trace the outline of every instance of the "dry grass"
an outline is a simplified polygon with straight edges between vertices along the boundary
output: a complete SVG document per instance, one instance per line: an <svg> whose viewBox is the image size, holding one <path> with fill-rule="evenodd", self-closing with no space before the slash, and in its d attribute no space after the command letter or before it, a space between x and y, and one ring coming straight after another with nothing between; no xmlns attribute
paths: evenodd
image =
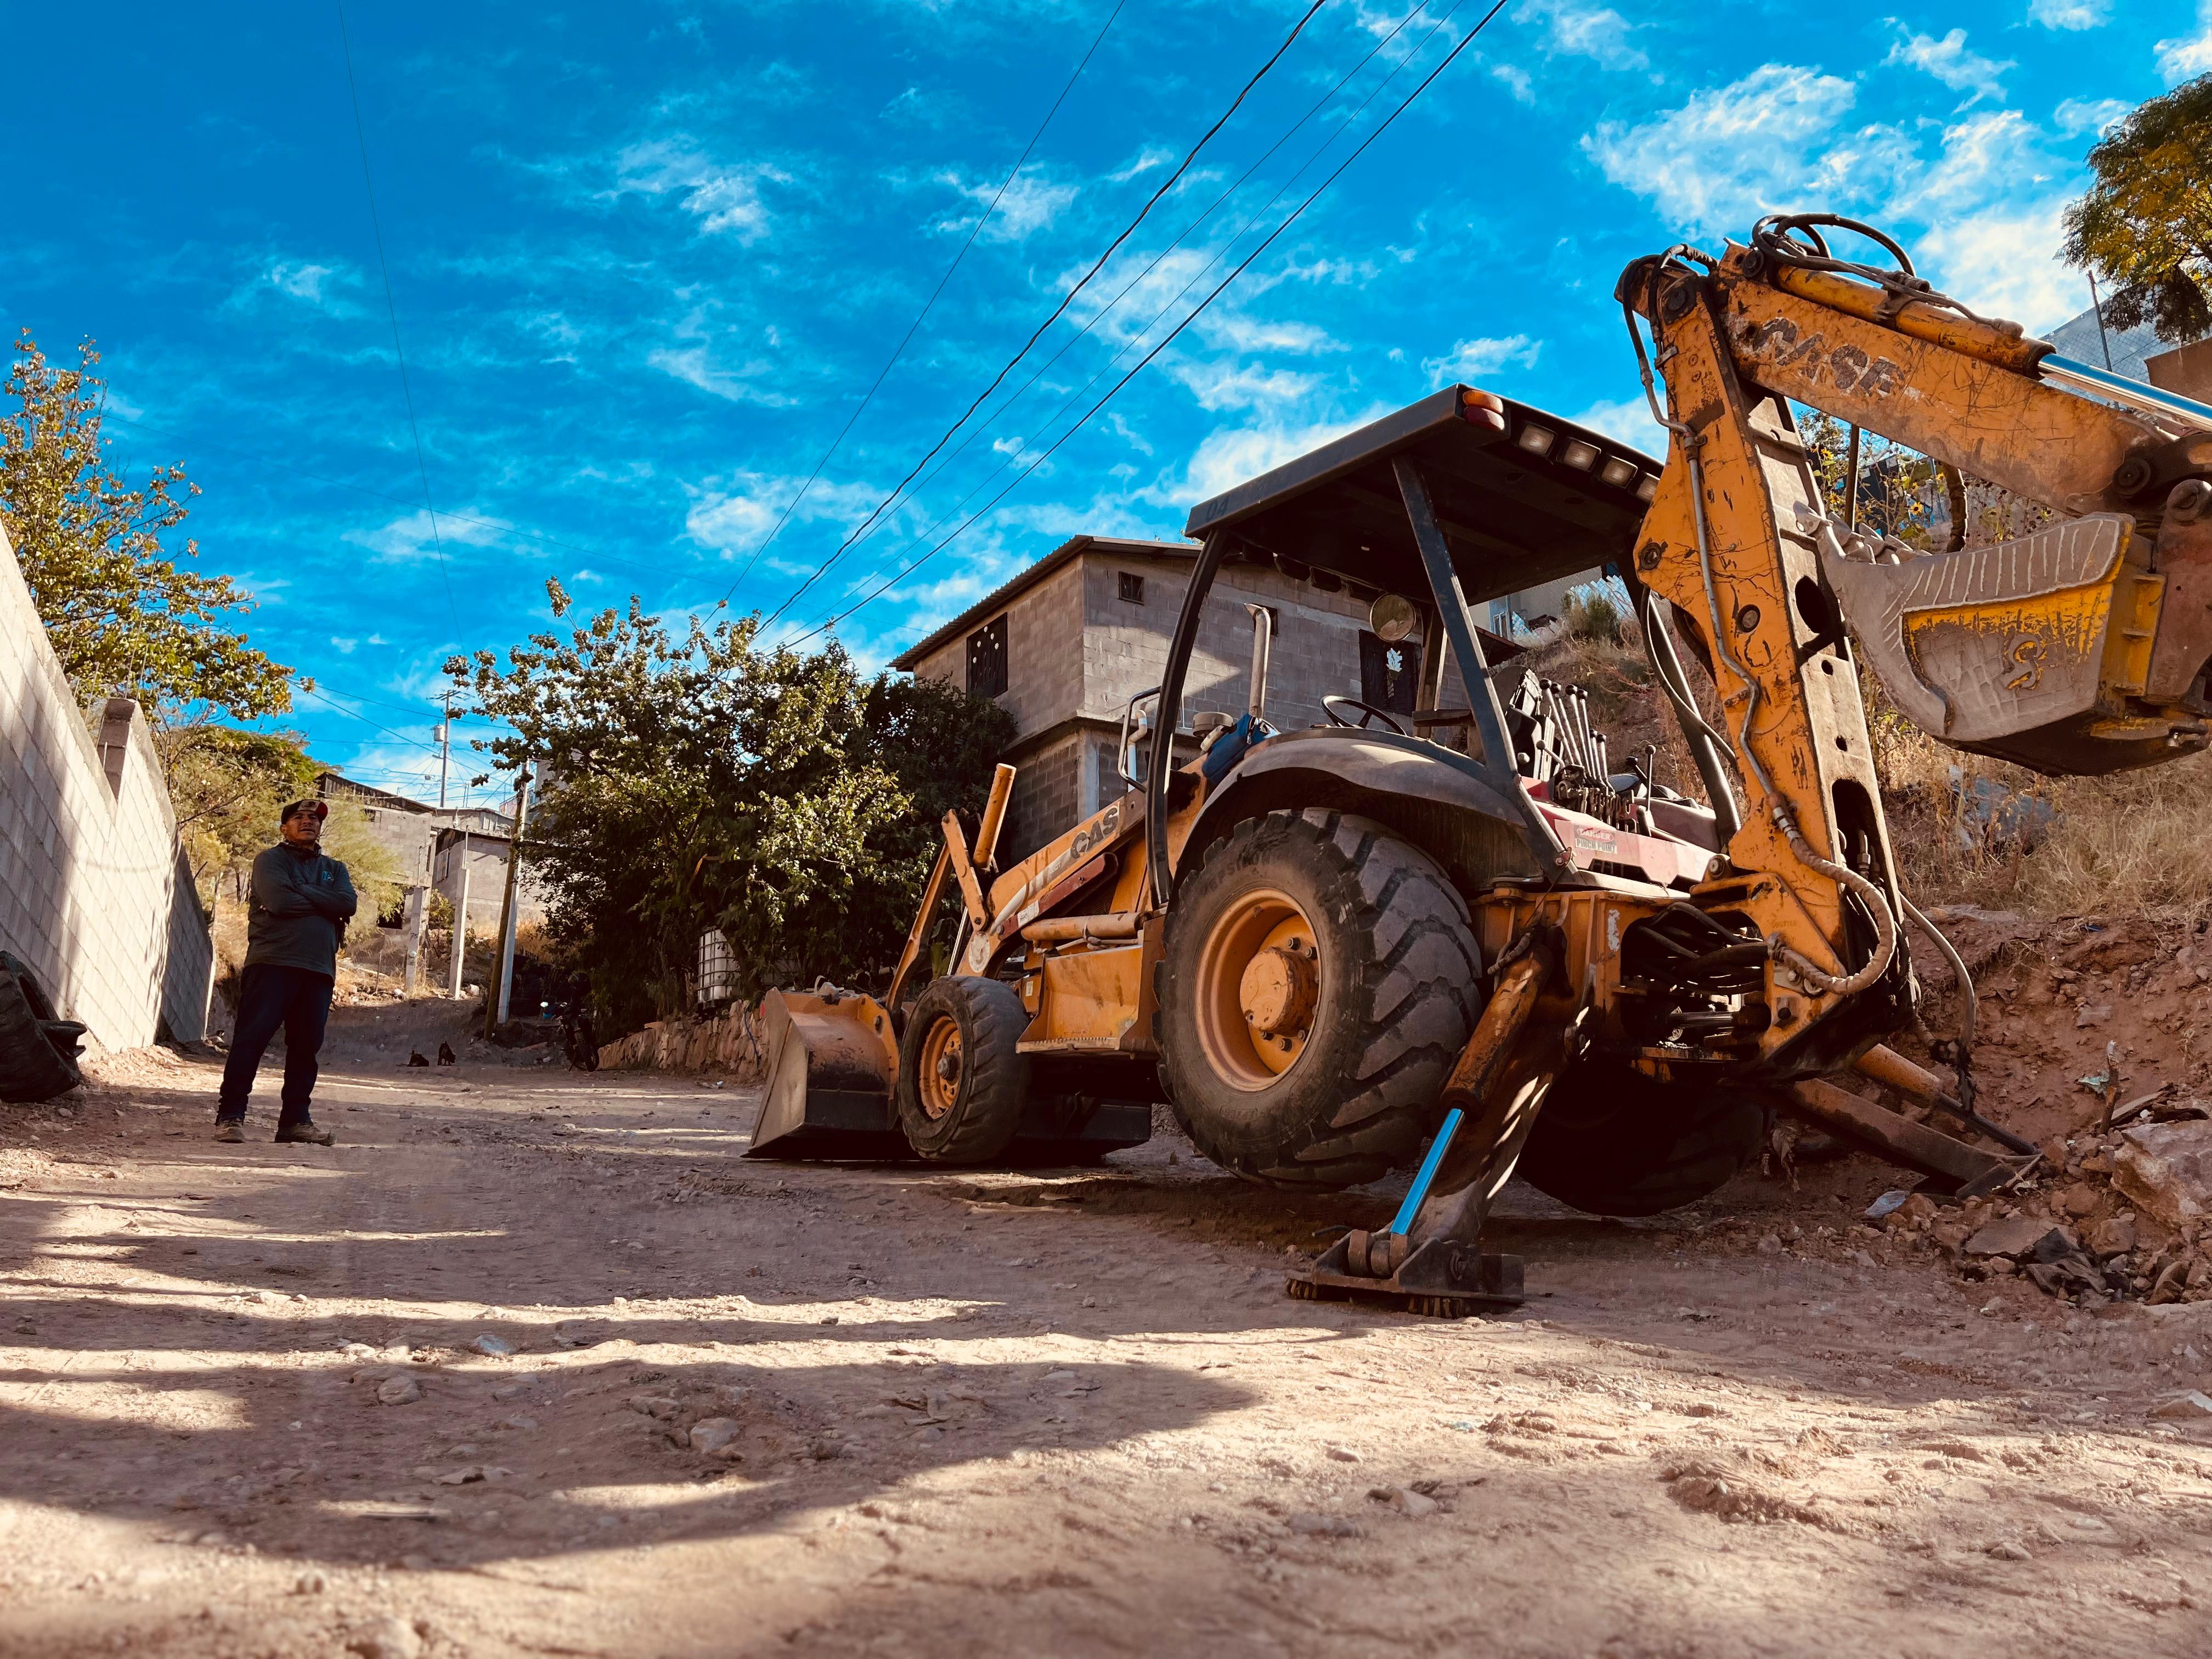
<svg viewBox="0 0 2212 1659"><path fill-rule="evenodd" d="M1979 903L2042 917L2081 915L2171 921L2196 915L2212 904L2212 758L2200 754L2150 769L2101 778L2046 778L2017 766L1948 749L1904 719L1875 684L1863 677L1893 836L1908 885L1920 902ZM2031 850L1991 837L1968 821L1950 778L1954 768L1966 783L1984 778L2017 795L2047 802L2057 816Z"/></svg>

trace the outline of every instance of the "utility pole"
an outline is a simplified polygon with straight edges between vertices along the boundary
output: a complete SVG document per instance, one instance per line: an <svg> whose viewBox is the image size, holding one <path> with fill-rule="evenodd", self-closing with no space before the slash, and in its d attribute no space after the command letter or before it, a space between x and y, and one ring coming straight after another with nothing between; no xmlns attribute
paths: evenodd
<svg viewBox="0 0 2212 1659"><path fill-rule="evenodd" d="M430 890L425 884L410 887L407 892L404 922L405 935L403 994L411 999L416 993L421 952L428 915L428 900Z"/></svg>
<svg viewBox="0 0 2212 1659"><path fill-rule="evenodd" d="M468 831L463 830L464 839L459 848L460 875L459 897L454 907L449 967L449 992L453 998L459 999L462 991L467 933L467 919L469 901L471 838Z"/></svg>
<svg viewBox="0 0 2212 1659"><path fill-rule="evenodd" d="M519 772L514 824L508 858L495 972L495 994L487 998L485 1035L488 1039L507 1017L511 999L519 877L527 817L531 775L526 762Z"/></svg>
<svg viewBox="0 0 2212 1659"><path fill-rule="evenodd" d="M441 812L447 808L447 776L450 757L451 694L449 690L444 696L442 706L442 718L437 734L440 740L441 754L440 795L439 806Z"/></svg>
<svg viewBox="0 0 2212 1659"><path fill-rule="evenodd" d="M2106 368L2108 372L2113 372L2113 364L2099 294L2093 270L2087 273L2093 300L2093 310L2096 319Z"/></svg>

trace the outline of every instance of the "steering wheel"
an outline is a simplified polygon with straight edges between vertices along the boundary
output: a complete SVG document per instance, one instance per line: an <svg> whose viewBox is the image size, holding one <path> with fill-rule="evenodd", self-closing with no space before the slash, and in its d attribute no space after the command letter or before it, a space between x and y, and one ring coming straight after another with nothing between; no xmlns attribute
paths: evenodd
<svg viewBox="0 0 2212 1659"><path fill-rule="evenodd" d="M1334 724L1363 731L1370 729L1376 720L1401 737L1410 735L1391 714L1356 699L1342 696L1328 696L1322 699L1322 708ZM1358 717L1355 720L1347 711L1357 711Z"/></svg>

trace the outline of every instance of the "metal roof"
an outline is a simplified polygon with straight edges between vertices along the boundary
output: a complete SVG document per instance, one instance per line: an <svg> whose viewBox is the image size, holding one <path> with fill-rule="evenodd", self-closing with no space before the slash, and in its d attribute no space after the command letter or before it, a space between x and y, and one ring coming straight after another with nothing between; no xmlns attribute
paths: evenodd
<svg viewBox="0 0 2212 1659"><path fill-rule="evenodd" d="M911 672L924 658L988 620L1018 595L1083 553L1094 552L1110 556L1144 556L1195 559L1197 549L1188 544L1083 535L1073 537L892 659L891 667Z"/></svg>
<svg viewBox="0 0 2212 1659"><path fill-rule="evenodd" d="M1468 601L1476 603L1607 564L1627 565L1662 464L1628 445L1527 404L1455 385L1197 506L1188 517L1187 537L1227 534L1247 552L1336 571L1372 585L1418 592L1427 586L1393 468L1399 458L1413 459L1423 471Z"/></svg>

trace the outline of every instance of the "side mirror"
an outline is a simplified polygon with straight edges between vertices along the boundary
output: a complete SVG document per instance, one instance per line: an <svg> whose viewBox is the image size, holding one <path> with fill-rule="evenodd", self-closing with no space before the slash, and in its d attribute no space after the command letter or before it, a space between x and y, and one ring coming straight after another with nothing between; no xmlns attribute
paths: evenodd
<svg viewBox="0 0 2212 1659"><path fill-rule="evenodd" d="M1132 787L1143 787L1147 777L1137 769L1137 750L1141 744L1149 756L1152 727L1154 724L1160 687L1157 686L1133 696L1126 704L1121 720L1117 753L1117 773Z"/></svg>

